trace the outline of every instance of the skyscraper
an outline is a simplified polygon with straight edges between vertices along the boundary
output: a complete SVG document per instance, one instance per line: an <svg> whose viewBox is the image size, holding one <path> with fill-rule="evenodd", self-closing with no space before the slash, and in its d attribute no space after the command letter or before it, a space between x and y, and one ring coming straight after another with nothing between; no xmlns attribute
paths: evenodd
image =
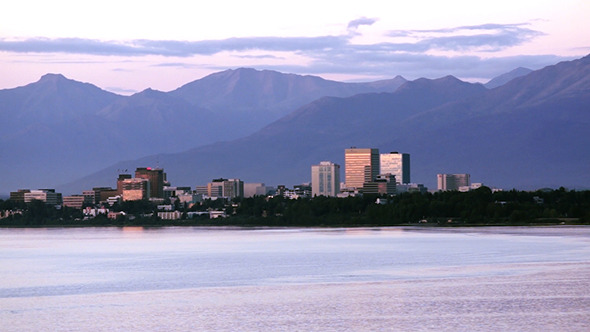
<svg viewBox="0 0 590 332"><path fill-rule="evenodd" d="M163 193L163 189L165 178L165 174L161 168L141 167L143 168L137 168L135 172L135 178L141 178L149 180L150 184L150 193L149 197L159 198L163 198L164 194Z"/></svg>
<svg viewBox="0 0 590 332"><path fill-rule="evenodd" d="M437 189L444 191L457 190L463 186L470 186L470 174L437 174Z"/></svg>
<svg viewBox="0 0 590 332"><path fill-rule="evenodd" d="M340 165L327 161L323 161L318 165L311 165L311 176L312 196L336 196L340 191Z"/></svg>
<svg viewBox="0 0 590 332"><path fill-rule="evenodd" d="M380 174L385 174L389 173L395 175L396 179L396 182L402 184L411 182L410 177L410 155L406 153L390 152L391 153L380 154Z"/></svg>
<svg viewBox="0 0 590 332"><path fill-rule="evenodd" d="M364 183L373 181L380 174L379 165L379 150L371 148L350 148L345 150L345 184L348 189L361 189Z"/></svg>

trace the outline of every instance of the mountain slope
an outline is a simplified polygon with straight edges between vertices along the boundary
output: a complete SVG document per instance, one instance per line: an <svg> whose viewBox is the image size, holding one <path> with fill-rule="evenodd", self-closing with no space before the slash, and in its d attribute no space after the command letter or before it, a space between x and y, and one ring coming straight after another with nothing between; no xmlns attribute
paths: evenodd
<svg viewBox="0 0 590 332"><path fill-rule="evenodd" d="M240 68L212 74L199 80L191 82L171 92L170 95L184 99L193 104L219 112L226 112L231 109L232 116L239 116L242 112L248 116L256 114L275 120L301 106L321 97L327 96L346 97L361 93L374 92L392 92L407 81L400 76L390 80L367 83L345 83L326 80L319 77L280 73L275 71L265 70L261 71L249 68Z"/></svg>
<svg viewBox="0 0 590 332"><path fill-rule="evenodd" d="M528 74L534 70L532 70L527 68L519 67L509 72L501 75L500 75L492 79L483 85L487 88L492 89L498 87L505 84L514 79Z"/></svg>
<svg viewBox="0 0 590 332"><path fill-rule="evenodd" d="M216 177L237 177L247 181L264 181L271 184L299 181L308 181L310 165L325 159L330 159L342 163L343 149L352 145L371 145L377 135L388 137L394 127L387 124L402 122L417 113L429 109L434 106L454 101L465 96L475 97L487 91L482 85L466 83L450 76L436 80L422 79L399 88L396 93L382 93L362 94L347 98L324 97L301 108L292 114L247 137L229 142L224 142L193 149L183 153L159 155L118 164L100 173L88 177L71 185L63 187L64 190L74 190L98 182L107 185L113 181L111 172L119 168L131 169L140 165L153 165L158 161L168 174L171 181L192 186L205 183Z"/></svg>
<svg viewBox="0 0 590 332"><path fill-rule="evenodd" d="M47 74L37 82L19 88L0 90L0 122L4 126L0 133L0 155L7 156L0 164L0 172L12 175L0 178L0 192L5 193L21 187L50 187L105 167L119 160L127 160L164 151L174 152L219 141L234 139L250 134L281 116L324 94L352 95L360 91L393 91L406 80L400 77L394 79L369 83L342 83L324 80L318 77L294 75L248 69L240 69L211 75L170 93L148 89L132 96L121 96L107 92L93 85L74 81L57 74Z"/></svg>
<svg viewBox="0 0 590 332"><path fill-rule="evenodd" d="M365 94L347 98L323 98L307 105L288 116L243 139L201 147L183 153L153 156L115 165L68 187L72 188L98 182L102 185L113 183L112 169L153 165L157 159L166 170L173 184L190 185L203 184L217 177L237 177L245 181L292 185L309 181L310 166L326 159L343 164L343 150L350 146L380 148L381 152L400 151L410 153L412 160L412 179L434 188L437 173L472 173L472 181L505 188L535 189L546 186L590 187L590 148L590 57L564 62L533 72L489 91L480 85L464 83L450 77L437 80L420 80L409 82L391 94Z"/></svg>

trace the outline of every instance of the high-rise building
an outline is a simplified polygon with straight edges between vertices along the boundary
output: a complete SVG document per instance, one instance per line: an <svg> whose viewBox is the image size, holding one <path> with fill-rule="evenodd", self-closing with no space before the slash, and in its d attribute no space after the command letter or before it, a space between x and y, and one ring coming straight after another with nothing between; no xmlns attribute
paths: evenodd
<svg viewBox="0 0 590 332"><path fill-rule="evenodd" d="M312 196L336 196L340 191L340 165L327 161L323 161L318 165L311 165L311 188Z"/></svg>
<svg viewBox="0 0 590 332"><path fill-rule="evenodd" d="M406 153L390 152L391 153L380 154L380 174L390 174L395 175L396 182L400 184L411 183L410 178L410 155Z"/></svg>
<svg viewBox="0 0 590 332"><path fill-rule="evenodd" d="M345 186L350 189L357 188L362 188L365 182L371 182L380 174L379 165L379 150L371 148L350 148L345 150Z"/></svg>
<svg viewBox="0 0 590 332"><path fill-rule="evenodd" d="M150 197L157 198L163 198L164 196L163 189L165 180L165 174L161 168L142 167L136 169L135 174L135 178L141 178L149 180L150 184Z"/></svg>
<svg viewBox="0 0 590 332"><path fill-rule="evenodd" d="M437 189L444 191L457 190L463 186L470 186L470 174L437 174Z"/></svg>
<svg viewBox="0 0 590 332"><path fill-rule="evenodd" d="M127 179L131 179L132 178L131 174L119 174L117 181L117 194L115 195L122 195L122 182ZM114 194L113 196L115 196Z"/></svg>
<svg viewBox="0 0 590 332"><path fill-rule="evenodd" d="M122 188L122 197L124 201L141 200L150 198L150 182L148 179L138 178L124 179L121 184Z"/></svg>

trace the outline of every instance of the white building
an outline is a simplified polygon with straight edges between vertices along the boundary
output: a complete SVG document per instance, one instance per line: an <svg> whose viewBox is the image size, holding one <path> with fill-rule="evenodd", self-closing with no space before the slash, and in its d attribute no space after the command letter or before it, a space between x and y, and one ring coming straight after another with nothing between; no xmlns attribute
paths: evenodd
<svg viewBox="0 0 590 332"><path fill-rule="evenodd" d="M396 183L401 184L410 183L410 155L406 153L392 152L388 153L380 154L380 173L385 174L389 173L390 174L395 175Z"/></svg>
<svg viewBox="0 0 590 332"><path fill-rule="evenodd" d="M340 190L340 165L327 161L323 161L318 165L311 165L311 178L312 196L335 196L339 194Z"/></svg>

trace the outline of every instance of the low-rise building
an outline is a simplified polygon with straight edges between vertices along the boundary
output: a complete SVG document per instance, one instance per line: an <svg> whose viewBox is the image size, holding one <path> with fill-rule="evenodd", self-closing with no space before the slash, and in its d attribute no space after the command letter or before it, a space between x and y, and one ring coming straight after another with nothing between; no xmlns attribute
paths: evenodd
<svg viewBox="0 0 590 332"><path fill-rule="evenodd" d="M183 214L179 211L165 211L163 212L158 212L158 217L163 220L177 220L181 219L182 215Z"/></svg>
<svg viewBox="0 0 590 332"><path fill-rule="evenodd" d="M61 198L61 193L56 193L54 189L40 189L38 190L32 190L29 192L25 193L24 198L24 203L29 203L35 200L43 201L46 205L56 205L61 204L62 199Z"/></svg>
<svg viewBox="0 0 590 332"><path fill-rule="evenodd" d="M73 195L69 196L64 196L62 206L77 209L82 209L83 206L85 202L85 196L83 195Z"/></svg>

